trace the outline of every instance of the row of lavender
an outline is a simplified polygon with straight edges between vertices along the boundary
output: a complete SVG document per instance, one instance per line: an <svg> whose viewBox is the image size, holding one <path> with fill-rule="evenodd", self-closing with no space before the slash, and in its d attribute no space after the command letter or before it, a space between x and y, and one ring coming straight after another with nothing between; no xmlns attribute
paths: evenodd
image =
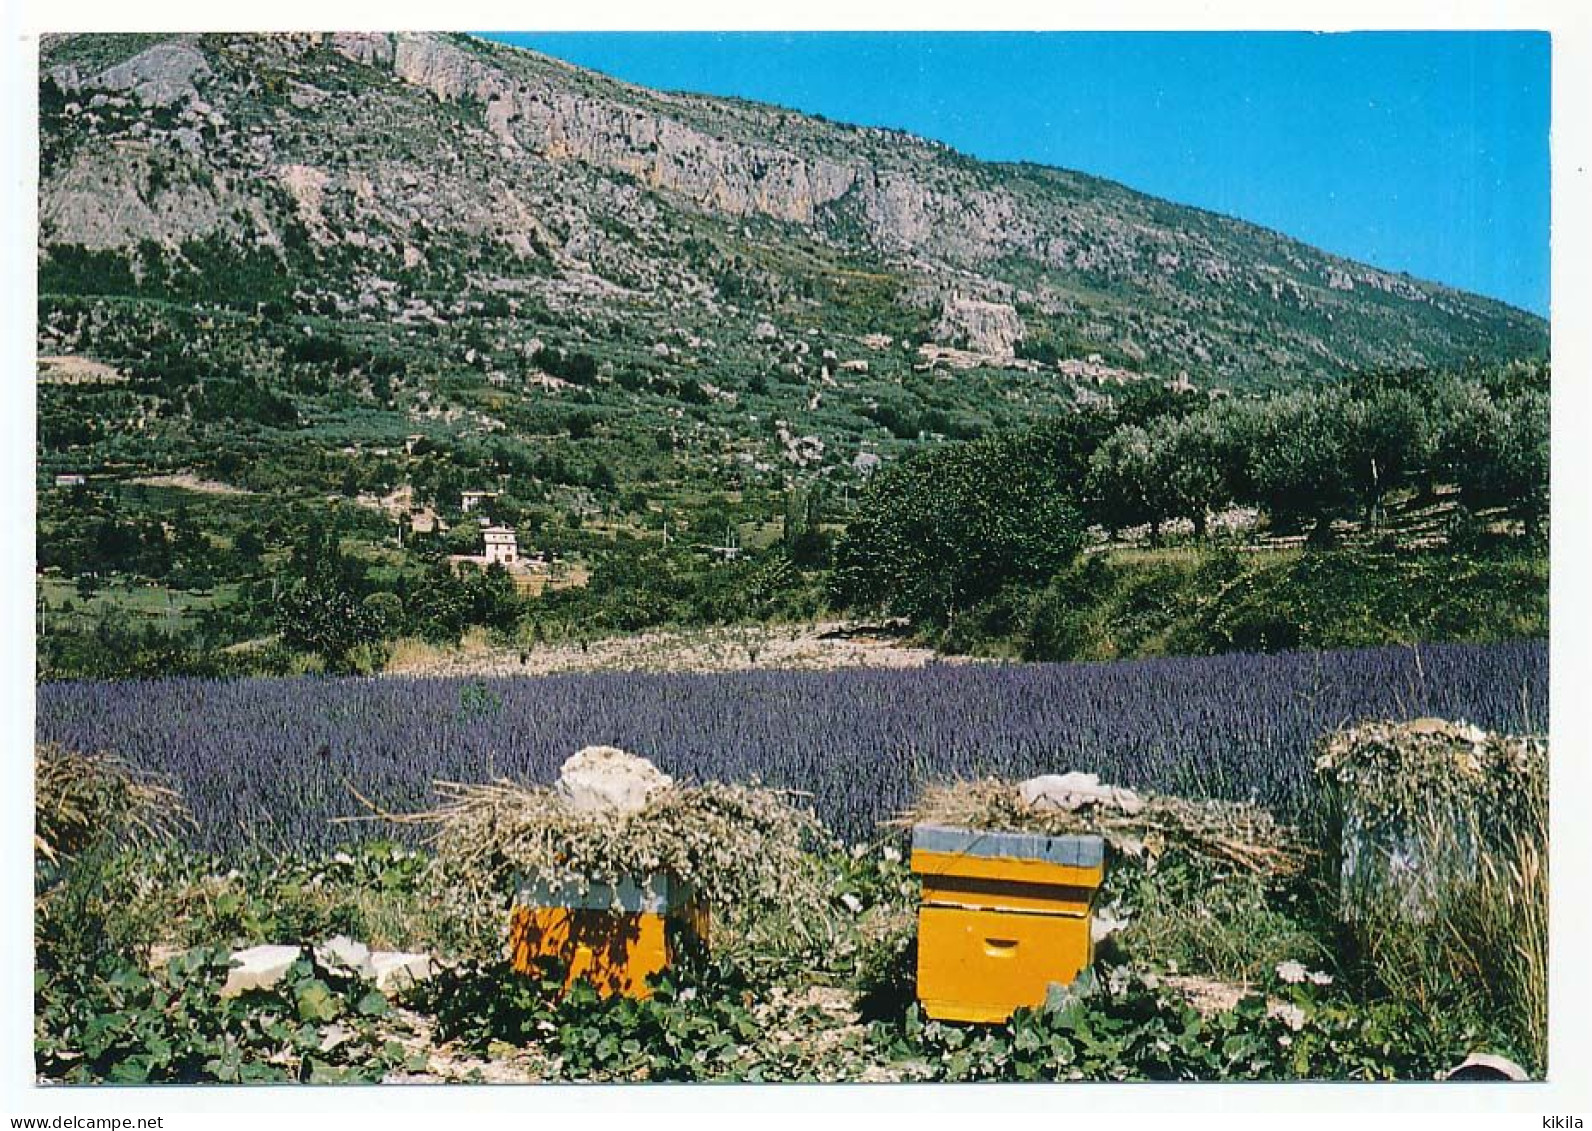
<svg viewBox="0 0 1592 1131"><path fill-rule="evenodd" d="M910 671L688 675L620 674L496 680L244 680L50 684L39 688L37 737L79 749L111 751L173 777L197 816L196 847L228 854L245 849L322 851L359 836L392 836L391 826L333 824L329 818L361 813L350 785L393 812L425 807L435 779L550 781L563 760L585 744L612 744L645 755L682 780L760 781L807 792L830 827L851 841L875 837L878 822L907 806L925 780L991 774L1016 777L1080 768L1133 787L1260 801L1288 814L1310 802L1312 749L1321 733L1356 720L1440 715L1499 729L1546 729L1548 648L1541 641L1515 644L1026 666L942 666Z"/></svg>

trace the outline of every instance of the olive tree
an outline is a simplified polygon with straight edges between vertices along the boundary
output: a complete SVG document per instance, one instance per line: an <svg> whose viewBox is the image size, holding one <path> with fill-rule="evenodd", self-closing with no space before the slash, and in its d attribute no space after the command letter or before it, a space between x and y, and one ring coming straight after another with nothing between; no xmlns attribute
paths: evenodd
<svg viewBox="0 0 1592 1131"><path fill-rule="evenodd" d="M834 594L849 605L878 607L928 624L947 625L957 614L1014 583L1042 583L1076 556L1083 544L1083 523L1053 465L1035 455L1040 449L1025 437L1001 437L951 445L921 453L874 474L860 499L857 514L837 549Z"/></svg>
<svg viewBox="0 0 1592 1131"><path fill-rule="evenodd" d="M1160 479L1162 472L1156 444L1146 428L1131 424L1121 426L1107 437L1091 458L1087 489L1096 517L1113 534L1124 527L1149 524L1152 540L1159 541L1161 523L1167 515Z"/></svg>
<svg viewBox="0 0 1592 1131"><path fill-rule="evenodd" d="M1263 508L1278 528L1299 530L1311 524L1313 539L1329 539L1331 519L1351 510L1356 498L1349 469L1350 420L1347 394L1336 391L1295 393L1260 403L1253 408L1252 426L1248 431L1247 476L1254 501Z"/></svg>

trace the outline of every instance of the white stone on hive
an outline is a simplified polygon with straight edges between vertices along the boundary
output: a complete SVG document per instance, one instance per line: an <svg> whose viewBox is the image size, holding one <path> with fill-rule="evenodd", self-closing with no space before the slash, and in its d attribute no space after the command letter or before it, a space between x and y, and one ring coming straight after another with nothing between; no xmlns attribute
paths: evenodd
<svg viewBox="0 0 1592 1131"><path fill-rule="evenodd" d="M576 810L612 810L622 812L634 812L644 808L653 794L673 785L673 779L660 771L647 759L629 754L615 747L591 746L581 750L563 764L555 788L559 796Z"/></svg>
<svg viewBox="0 0 1592 1131"><path fill-rule="evenodd" d="M1095 774L1074 771L1060 775L1041 775L1019 783L1019 794L1024 803L1034 808L1074 811L1089 805L1096 805L1113 808L1130 815L1140 812L1144 802L1133 790L1101 783Z"/></svg>

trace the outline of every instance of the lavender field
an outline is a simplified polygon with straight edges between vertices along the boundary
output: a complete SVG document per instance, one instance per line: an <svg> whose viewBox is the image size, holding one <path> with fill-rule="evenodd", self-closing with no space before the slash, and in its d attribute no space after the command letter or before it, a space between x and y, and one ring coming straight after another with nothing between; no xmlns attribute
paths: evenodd
<svg viewBox="0 0 1592 1131"><path fill-rule="evenodd" d="M38 690L37 738L84 750L107 750L172 777L198 818L193 847L217 853L323 851L355 838L393 836L386 824L330 824L330 818L361 813L349 785L393 811L425 807L435 779L551 781L563 759L585 744L613 744L648 757L681 780L759 781L805 791L829 826L850 841L873 838L879 822L904 808L924 781L987 774L1019 777L1078 768L1133 787L1259 801L1287 815L1309 805L1313 743L1325 731L1357 720L1440 715L1498 729L1547 728L1548 654L1543 641L1486 646L1451 645L1316 653L1019 666L944 666L902 671L762 672L722 675L604 674L521 679L275 679L46 684Z"/></svg>

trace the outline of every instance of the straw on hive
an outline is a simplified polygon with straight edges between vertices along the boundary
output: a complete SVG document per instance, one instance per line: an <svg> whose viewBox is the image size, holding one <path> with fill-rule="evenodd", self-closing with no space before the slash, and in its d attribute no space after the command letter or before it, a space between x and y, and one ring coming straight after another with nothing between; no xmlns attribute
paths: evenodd
<svg viewBox="0 0 1592 1131"><path fill-rule="evenodd" d="M718 913L752 909L786 911L791 922L803 923L802 911L823 905L827 897L814 851L831 840L813 813L792 803L788 793L764 788L713 783L659 790L637 811L574 808L553 789L501 780L484 784L435 782L442 804L427 812L382 817L428 828L426 839L436 852L435 870L456 913L485 937L500 933L505 900L517 882L534 877L553 885L617 885L623 880L665 873L690 886Z"/></svg>
<svg viewBox="0 0 1592 1131"><path fill-rule="evenodd" d="M1344 803L1373 824L1403 824L1430 811L1435 806L1462 805L1499 821L1518 814L1535 793L1546 790L1547 742L1539 736L1505 736L1466 724L1425 717L1407 723L1375 722L1341 730L1324 738L1315 767Z"/></svg>
<svg viewBox="0 0 1592 1131"><path fill-rule="evenodd" d="M1042 807L1025 801L1018 783L988 778L930 786L916 805L891 823L899 827L928 823L997 831L1100 835L1117 853L1153 860L1173 847L1220 864L1264 875L1285 876L1301 872L1311 853L1293 828L1278 822L1263 808L1250 804L1209 800L1194 800L1156 794L1132 794L1134 805L1114 804L1109 796L1071 809Z"/></svg>

